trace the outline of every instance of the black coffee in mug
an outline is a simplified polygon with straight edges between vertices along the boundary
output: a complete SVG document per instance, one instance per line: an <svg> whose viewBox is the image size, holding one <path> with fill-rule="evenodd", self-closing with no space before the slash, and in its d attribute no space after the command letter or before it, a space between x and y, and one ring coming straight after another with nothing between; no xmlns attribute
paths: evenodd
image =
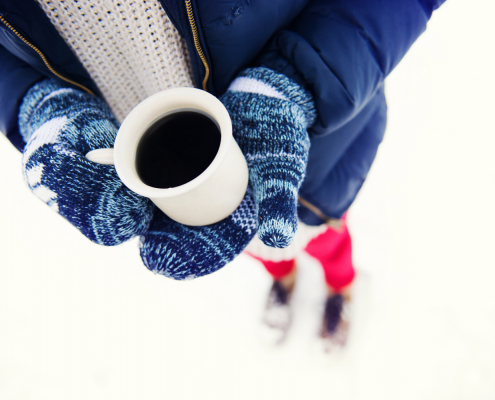
<svg viewBox="0 0 495 400"><path fill-rule="evenodd" d="M138 144L136 152L136 170L139 177L146 185L158 188L173 188L189 182L204 172L214 159L219 149L221 138L221 133L215 122L202 113L191 111L181 111L166 116L153 123L143 135Z"/></svg>

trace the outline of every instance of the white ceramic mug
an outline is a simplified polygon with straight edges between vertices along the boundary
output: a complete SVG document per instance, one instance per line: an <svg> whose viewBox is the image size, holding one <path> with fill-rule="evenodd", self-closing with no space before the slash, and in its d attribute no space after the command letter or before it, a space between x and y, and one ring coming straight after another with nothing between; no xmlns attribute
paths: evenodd
<svg viewBox="0 0 495 400"><path fill-rule="evenodd" d="M177 88L163 91L150 96L135 107L125 119L118 132L113 149L98 149L90 152L85 156L91 161L103 164L114 164L118 175L124 184L133 191L152 200L163 212L176 221L187 225L200 226L215 223L230 215L240 204L245 194L248 182L248 168L244 157L232 134L232 126L229 114L223 105L216 97L202 90L190 88ZM206 170L194 179L180 186L164 189L149 186L142 182L137 173L135 162L137 146L142 136L153 123L167 115L183 111L192 111L204 114L215 122L221 133L221 140L217 154Z"/></svg>

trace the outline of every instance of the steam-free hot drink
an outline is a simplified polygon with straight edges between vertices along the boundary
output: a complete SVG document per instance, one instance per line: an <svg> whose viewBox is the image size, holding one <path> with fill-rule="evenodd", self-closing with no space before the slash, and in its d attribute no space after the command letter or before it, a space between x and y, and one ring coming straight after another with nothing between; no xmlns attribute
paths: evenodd
<svg viewBox="0 0 495 400"><path fill-rule="evenodd" d="M189 182L206 170L216 156L220 145L221 135L216 123L207 116L198 112L184 111L167 115L151 125L141 138L136 151L136 170L139 177L146 185L158 188L173 188Z"/></svg>

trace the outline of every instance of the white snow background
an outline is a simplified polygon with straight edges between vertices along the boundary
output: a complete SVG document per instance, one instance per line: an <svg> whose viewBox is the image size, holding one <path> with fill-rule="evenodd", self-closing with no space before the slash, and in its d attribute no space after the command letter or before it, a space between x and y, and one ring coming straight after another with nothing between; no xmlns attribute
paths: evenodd
<svg viewBox="0 0 495 400"><path fill-rule="evenodd" d="M4 138L0 138L0 400L199 399L305 399L420 400L495 399L495 127L495 57L493 19L495 3L489 0L450 0L434 15L427 29L387 81L389 120L386 137L370 174L349 215L354 242L354 259L362 278L357 286L357 313L352 339L346 354L325 358L313 347L323 300L322 272L310 257L300 257L301 280L295 295L294 328L285 344L275 349L260 342L259 323L270 281L260 264L243 255L214 275L188 282L176 282L150 273L140 262L136 240L111 249L92 244L29 191L21 176L21 156Z"/></svg>

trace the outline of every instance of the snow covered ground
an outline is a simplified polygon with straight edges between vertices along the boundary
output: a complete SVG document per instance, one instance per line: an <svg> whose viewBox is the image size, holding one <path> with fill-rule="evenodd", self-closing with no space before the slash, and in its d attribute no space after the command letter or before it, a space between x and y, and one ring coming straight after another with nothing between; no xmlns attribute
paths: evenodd
<svg viewBox="0 0 495 400"><path fill-rule="evenodd" d="M309 255L300 258L301 275L295 298L294 327L284 345L273 349L260 340L260 315L270 283L259 263L243 256L214 275L188 282L176 282L152 274L141 264L135 240L115 248L104 248L91 243L31 194L21 179L20 155L1 137L0 146L0 400L29 399L121 399L240 399L363 399L481 400L495 398L495 178L494 77L495 63L493 23L495 4L490 0L466 2L450 0L434 16L426 32L388 80L389 123L385 139L367 182L350 212L350 226L354 240L356 266L361 272L357 287L357 312L352 339L347 352L336 357L323 358L314 345L323 298L322 273Z"/></svg>

